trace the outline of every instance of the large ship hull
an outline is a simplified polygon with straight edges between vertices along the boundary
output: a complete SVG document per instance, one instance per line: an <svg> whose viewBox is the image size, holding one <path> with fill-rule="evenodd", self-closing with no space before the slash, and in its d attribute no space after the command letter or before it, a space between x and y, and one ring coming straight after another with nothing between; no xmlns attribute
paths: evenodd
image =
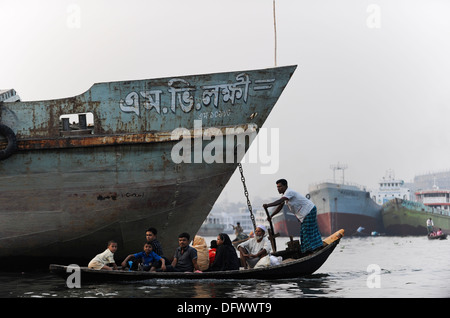
<svg viewBox="0 0 450 318"><path fill-rule="evenodd" d="M118 242L117 260L142 249L145 230L151 226L156 228L166 256L171 257L178 244L178 234L182 232L196 233L236 168L252 139L243 145L238 136L257 134L295 70L293 66L252 71L222 73L159 79L94 84L86 93L71 98L47 101L7 103L1 104L1 124L9 127L14 131L18 149L0 163L0 259L70 260L82 264L106 248L106 242L112 239ZM61 119L61 115L89 113L93 116L93 126L70 131ZM233 136L231 145L225 142L224 136ZM0 148L10 149L5 144L0 138ZM219 159L219 149L223 149L223 161Z"/></svg>
<svg viewBox="0 0 450 318"><path fill-rule="evenodd" d="M441 214L442 212L434 208L428 207L421 203L396 198L383 205L382 213L382 217L386 233L389 235L398 235L402 236L415 235L427 235L426 222L428 218L432 218L434 225L434 229L441 228L445 234L450 234L450 215Z"/></svg>
<svg viewBox="0 0 450 318"><path fill-rule="evenodd" d="M298 219L289 209L285 204L282 209L278 214L273 217L272 221L274 228L276 234L277 232L281 236L287 237L291 236L295 237L299 237L300 235L301 224Z"/></svg>
<svg viewBox="0 0 450 318"><path fill-rule="evenodd" d="M354 186L326 182L310 187L310 200L313 201L317 208L317 217L319 229L322 235L329 235L342 228L351 235L356 232L359 227L363 227L367 233L371 233L372 231L383 232L383 226L381 216L381 206L377 205L370 197L369 193Z"/></svg>

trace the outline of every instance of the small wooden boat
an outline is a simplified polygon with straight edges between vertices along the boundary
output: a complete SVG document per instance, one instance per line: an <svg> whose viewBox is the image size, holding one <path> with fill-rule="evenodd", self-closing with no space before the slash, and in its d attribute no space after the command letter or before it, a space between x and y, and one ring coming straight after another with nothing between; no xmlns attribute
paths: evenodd
<svg viewBox="0 0 450 318"><path fill-rule="evenodd" d="M316 271L323 265L338 244L344 233L344 230L340 230L324 240L324 246L310 255L302 255L298 249L292 250L288 249L271 254L284 257L281 264L267 267L239 270L194 273L188 272L153 272L135 271L115 270L111 271L90 269L86 267L80 267L81 278L81 282L93 282L122 281L157 279L266 279L277 279L301 277L313 274ZM50 264L50 272L66 278L73 274L73 269L69 266Z"/></svg>
<svg viewBox="0 0 450 318"><path fill-rule="evenodd" d="M428 239L433 240L438 240L436 239L443 240L447 239L447 234L444 233L440 235L428 235Z"/></svg>
<svg viewBox="0 0 450 318"><path fill-rule="evenodd" d="M236 237L232 242L232 245L235 247L237 247L239 244L244 242L250 239L251 237L248 235L244 233L242 233Z"/></svg>

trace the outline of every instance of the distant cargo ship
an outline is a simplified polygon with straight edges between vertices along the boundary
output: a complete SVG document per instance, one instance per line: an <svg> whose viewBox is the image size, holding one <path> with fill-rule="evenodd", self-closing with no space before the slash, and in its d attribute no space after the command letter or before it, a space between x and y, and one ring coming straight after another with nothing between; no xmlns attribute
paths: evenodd
<svg viewBox="0 0 450 318"><path fill-rule="evenodd" d="M63 99L26 102L17 101L15 90L1 90L0 112L0 258L5 265L8 259L29 261L33 259L87 261L104 249L107 241L113 239L118 242L117 260L141 248L145 229L152 226L158 229L158 237L169 257L178 245L177 235L182 232L196 233L236 168L239 160L217 160L223 144L217 145L217 137L211 150L211 136L231 135L233 140L242 134L257 133L264 123L295 70L296 66L287 66L267 69L143 80L97 83L81 95ZM181 141L186 145L193 145L193 151L175 152L176 160L171 156ZM248 149L236 140L231 149L234 156ZM215 156L213 162L207 162L201 158L206 151Z"/></svg>
<svg viewBox="0 0 450 318"><path fill-rule="evenodd" d="M431 217L435 229L441 228L445 234L450 234L450 190L442 190L435 186L433 189L418 191L415 193L417 201L404 200L396 198L383 205L382 210L382 218L387 235L427 235L426 220Z"/></svg>
<svg viewBox="0 0 450 318"><path fill-rule="evenodd" d="M333 171L333 182L326 182L310 185L309 190L310 199L314 202L318 211L317 216L319 228L322 235L330 235L340 229L344 229L350 235L361 235L362 233L356 231L363 227L367 234L374 232L383 232L383 227L381 217L381 206L376 204L370 197L370 193L366 191L364 187L345 182L344 171L348 165L339 163L329 166ZM335 174L337 170L342 171L342 182L337 184Z"/></svg>
<svg viewBox="0 0 450 318"><path fill-rule="evenodd" d="M289 237L287 236L300 237L300 232L301 224L298 219L289 209L287 205L284 205L282 210L278 214L273 217L272 221L274 228L274 232L280 234L280 236Z"/></svg>
<svg viewBox="0 0 450 318"><path fill-rule="evenodd" d="M381 216L381 206L376 204L370 197L370 193L354 185L326 182L310 186L309 190L310 198L316 206L318 211L317 217L319 229L322 235L329 235L339 229L343 229L351 235L356 232L359 227L363 228L369 233L376 232L383 233L383 226Z"/></svg>

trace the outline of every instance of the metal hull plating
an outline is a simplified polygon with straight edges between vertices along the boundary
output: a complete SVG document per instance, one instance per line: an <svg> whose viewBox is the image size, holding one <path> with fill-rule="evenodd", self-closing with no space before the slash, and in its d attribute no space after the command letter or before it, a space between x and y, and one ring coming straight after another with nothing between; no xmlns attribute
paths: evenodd
<svg viewBox="0 0 450 318"><path fill-rule="evenodd" d="M45 172L37 170L22 175L14 173L7 190L3 190L0 196L2 208L2 245L1 252L2 256L38 256L72 258L92 257L100 251L108 240L115 239L119 243L118 260L134 250L139 251L143 241L145 229L152 226L159 230L158 237L162 243L167 255L171 255L177 244L177 234L186 231L195 234L237 166L230 164L212 165L204 164L176 165L153 154L163 154L170 150L170 143L135 146L131 148L125 146L107 147L97 150L93 157L90 149L82 148L62 153L45 154L47 160L62 163ZM146 162L152 169L139 167L135 162ZM40 157L33 153L33 161ZM115 157L116 163L111 163L111 157ZM206 184L209 191L203 191Z"/></svg>
<svg viewBox="0 0 450 318"><path fill-rule="evenodd" d="M216 143L211 153L211 137L239 136L250 131L256 133L263 124L294 71L296 66L252 71L223 73L160 79L96 84L84 94L70 98L50 101L6 103L1 105L1 123L11 128L17 136L17 151L0 163L0 258L57 259L85 262L105 249L106 241L113 239L118 242L117 260L133 252L141 250L145 229L151 226L156 228L166 256L171 257L177 245L177 235L182 232L196 233L237 166L238 159L226 160L229 149L234 152L247 147L234 140L232 145ZM93 125L75 130L64 130L61 115L89 113L93 115ZM206 154L215 154L223 146L223 163L215 155L213 163L206 160ZM182 155L173 159L173 148L184 140ZM187 151L186 145L192 145L192 154ZM182 129L174 134L176 128Z"/></svg>
<svg viewBox="0 0 450 318"><path fill-rule="evenodd" d="M383 232L383 228L381 216L381 207L371 200L368 192L361 190L357 187L340 184L330 183L322 183L316 186L310 187L310 198L316 206L318 211L317 216L319 229L322 235L329 235L339 229L343 229L348 233L355 233L359 226L363 226L368 233L374 231Z"/></svg>
<svg viewBox="0 0 450 318"><path fill-rule="evenodd" d="M399 235L403 236L412 235L427 235L426 222L428 218L432 218L434 225L434 229L441 228L445 234L450 234L450 216L442 214L439 210L429 207L428 207L421 203L396 198L383 205L382 214L383 221L387 235Z"/></svg>
<svg viewBox="0 0 450 318"><path fill-rule="evenodd" d="M275 233L277 233L281 236L288 236L299 237L300 235L301 224L296 216L291 212L287 206L283 206L283 208L272 220L275 229Z"/></svg>

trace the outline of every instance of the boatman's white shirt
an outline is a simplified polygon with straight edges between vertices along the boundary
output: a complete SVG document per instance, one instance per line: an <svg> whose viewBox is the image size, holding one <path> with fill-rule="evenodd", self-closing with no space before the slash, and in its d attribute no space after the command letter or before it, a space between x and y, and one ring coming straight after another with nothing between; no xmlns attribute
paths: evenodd
<svg viewBox="0 0 450 318"><path fill-rule="evenodd" d="M288 188L282 196L288 199L285 203L286 203L292 213L302 222L304 218L308 215L315 205L314 203L299 193L295 191Z"/></svg>

